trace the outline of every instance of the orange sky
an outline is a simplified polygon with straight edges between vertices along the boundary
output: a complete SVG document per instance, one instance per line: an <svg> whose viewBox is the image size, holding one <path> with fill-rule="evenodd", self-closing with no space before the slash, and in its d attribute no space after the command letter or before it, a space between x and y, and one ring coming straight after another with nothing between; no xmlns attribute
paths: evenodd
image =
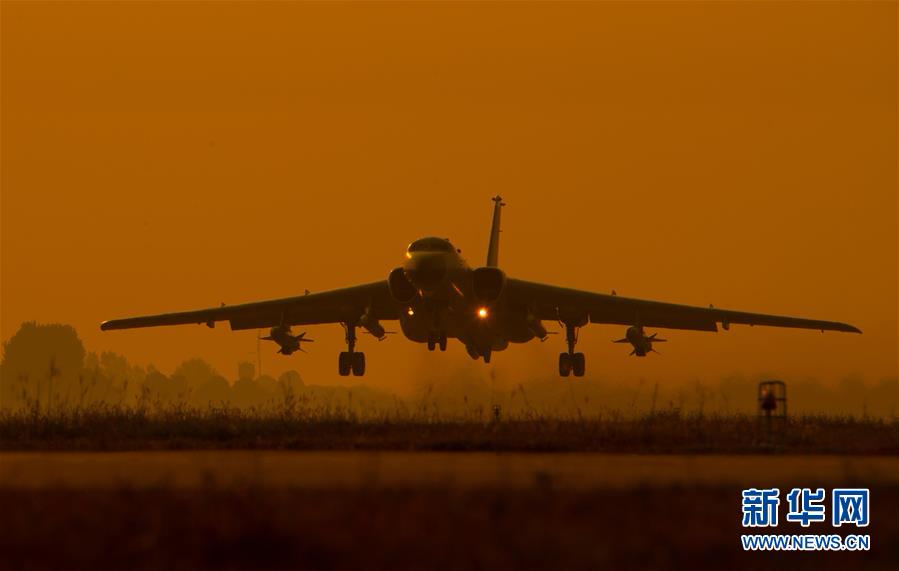
<svg viewBox="0 0 899 571"><path fill-rule="evenodd" d="M506 3L350 4L215 2L25 3L2 1L2 172L0 337L7 340L23 320L73 323L89 349L119 351L135 362L169 371L187 357L202 356L232 378L239 360L255 359L255 333L192 326L100 333L103 319L293 295L387 277L410 240L428 233L451 237L475 266L484 262L492 194L507 199L500 265L512 276L637 297L845 321L864 329L864 336L741 327L726 333L668 332L663 354L637 360L609 341L622 335L623 327L589 326L579 345L588 355L588 374L604 378L715 379L733 373L836 379L853 373L872 381L897 372L897 3ZM430 367L553 376L563 339L512 347L488 365L470 363L460 343L437 355L395 336L380 344L365 336L370 384L397 389ZM308 328L316 341L309 354L285 358L264 347L265 373L297 368L313 383L345 383L335 372L343 331L336 325Z"/></svg>

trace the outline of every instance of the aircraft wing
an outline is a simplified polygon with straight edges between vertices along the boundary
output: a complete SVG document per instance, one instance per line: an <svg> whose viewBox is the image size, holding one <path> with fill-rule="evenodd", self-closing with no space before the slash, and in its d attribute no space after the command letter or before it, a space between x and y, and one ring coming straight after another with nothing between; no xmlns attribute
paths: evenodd
<svg viewBox="0 0 899 571"><path fill-rule="evenodd" d="M719 323L726 329L732 324L758 325L862 333L859 329L846 323L728 310L709 307L699 307L637 299L565 288L508 278L505 287L505 293L512 302L536 310L535 316L542 320L557 320L568 315L575 320L586 317L593 323L649 326L663 328L708 331L716 331Z"/></svg>
<svg viewBox="0 0 899 571"><path fill-rule="evenodd" d="M398 319L401 309L390 296L386 280L362 285L293 297L190 311L143 316L105 321L101 325L102 330L124 329L170 325L193 324L206 324L210 326L219 321L228 321L232 330L256 329L281 325L298 325L334 323L356 320L368 309L372 318L383 320Z"/></svg>

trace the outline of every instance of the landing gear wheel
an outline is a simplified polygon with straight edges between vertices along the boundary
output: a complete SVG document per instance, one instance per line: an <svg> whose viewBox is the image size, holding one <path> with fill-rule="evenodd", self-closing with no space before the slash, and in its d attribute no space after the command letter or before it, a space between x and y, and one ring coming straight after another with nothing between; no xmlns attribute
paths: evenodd
<svg viewBox="0 0 899 571"><path fill-rule="evenodd" d="M427 341L428 351L434 351L438 345L441 351L445 351L447 344L447 337L445 333L437 333L429 332Z"/></svg>
<svg viewBox="0 0 899 571"><path fill-rule="evenodd" d="M348 350L340 353L338 364L338 372L340 376L347 376L352 372L357 376L364 374L364 355L355 351L356 337L356 326L355 322L348 322L344 324L346 334L345 335Z"/></svg>
<svg viewBox="0 0 899 571"><path fill-rule="evenodd" d="M572 370L575 377L580 377L584 376L585 370L585 357L584 353L579 352L571 355L571 360Z"/></svg>
<svg viewBox="0 0 899 571"><path fill-rule="evenodd" d="M352 374L355 376L360 376L364 375L365 369L365 354L361 352L356 352L351 354L351 364Z"/></svg>
<svg viewBox="0 0 899 571"><path fill-rule="evenodd" d="M560 376L564 377L568 377L572 371L572 361L570 353L560 353L559 358L559 372Z"/></svg>
<svg viewBox="0 0 899 571"><path fill-rule="evenodd" d="M340 352L339 356L338 365L338 372L340 376L348 376L352 368L352 364L353 354L348 352Z"/></svg>
<svg viewBox="0 0 899 571"><path fill-rule="evenodd" d="M566 353L561 353L559 357L559 372L562 377L567 377L573 372L576 377L583 377L585 370L585 357L583 353L574 351L578 335L578 328L586 324L587 320L586 315L582 315L577 318L564 322L566 333L566 342L568 350Z"/></svg>

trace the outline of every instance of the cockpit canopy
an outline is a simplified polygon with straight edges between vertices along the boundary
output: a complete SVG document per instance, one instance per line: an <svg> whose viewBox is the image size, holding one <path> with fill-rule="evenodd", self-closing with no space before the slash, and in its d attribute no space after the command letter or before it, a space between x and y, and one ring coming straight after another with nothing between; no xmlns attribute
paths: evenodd
<svg viewBox="0 0 899 571"><path fill-rule="evenodd" d="M436 237L425 237L417 240L411 243L407 250L409 253L416 252L455 252L455 249L448 239Z"/></svg>

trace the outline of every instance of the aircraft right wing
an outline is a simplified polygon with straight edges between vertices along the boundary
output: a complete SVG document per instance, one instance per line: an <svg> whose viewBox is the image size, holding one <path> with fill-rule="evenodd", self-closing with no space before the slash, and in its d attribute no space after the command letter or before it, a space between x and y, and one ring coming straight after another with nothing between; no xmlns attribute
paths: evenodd
<svg viewBox="0 0 899 571"><path fill-rule="evenodd" d="M728 310L711 307L699 307L631 298L572 289L508 278L505 286L507 294L516 304L534 309L538 318L542 320L558 320L566 315L603 324L637 325L663 328L708 331L717 331L719 322L726 329L731 324L743 324L862 333L859 329L846 323Z"/></svg>
<svg viewBox="0 0 899 571"><path fill-rule="evenodd" d="M368 310L370 317L380 320L399 319L401 308L390 295L386 280L362 285L299 296L191 311L151 315L104 321L101 325L101 330L109 330L187 324L205 324L211 327L218 321L228 321L232 330L256 329L284 325L304 325L355 321Z"/></svg>

